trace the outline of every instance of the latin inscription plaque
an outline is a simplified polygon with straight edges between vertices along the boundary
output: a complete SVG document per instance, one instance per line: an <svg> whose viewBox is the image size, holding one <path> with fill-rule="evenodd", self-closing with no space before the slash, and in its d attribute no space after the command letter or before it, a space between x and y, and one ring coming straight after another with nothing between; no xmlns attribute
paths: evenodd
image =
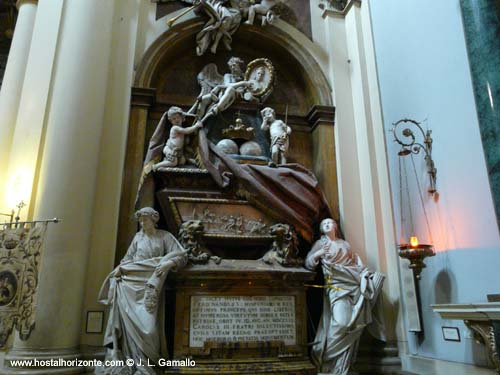
<svg viewBox="0 0 500 375"><path fill-rule="evenodd" d="M282 341L287 345L296 345L295 296L191 296L190 323L190 347L203 347L205 341L226 342Z"/></svg>

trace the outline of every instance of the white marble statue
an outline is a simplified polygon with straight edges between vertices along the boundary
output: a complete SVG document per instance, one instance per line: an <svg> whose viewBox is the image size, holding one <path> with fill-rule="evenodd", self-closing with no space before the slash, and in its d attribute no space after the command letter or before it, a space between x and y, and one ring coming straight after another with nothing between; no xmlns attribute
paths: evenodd
<svg viewBox="0 0 500 375"><path fill-rule="evenodd" d="M266 132L269 131L270 135L271 149L271 155L272 161L276 164L286 164L286 158L289 146L289 137L292 131L290 127L284 122L275 118L275 110L269 107L265 107L261 112L263 121L260 129Z"/></svg>
<svg viewBox="0 0 500 375"><path fill-rule="evenodd" d="M313 360L321 373L340 375L347 375L351 364L355 360L359 339L366 326L377 339L384 340L384 332L378 316L378 310L374 308L385 277L380 272L373 272L364 266L360 258L351 251L349 243L337 237L337 223L332 219L326 219L321 222L320 228L322 235L320 239L316 241L307 256L305 262L306 268L313 270L320 264L325 278L325 288L323 312L312 350Z"/></svg>
<svg viewBox="0 0 500 375"><path fill-rule="evenodd" d="M277 18L271 8L280 2L279 0L261 0L258 4L253 0L181 0L193 6L170 20L167 24L171 25L177 20L192 9L205 14L208 18L208 20L196 36L196 52L198 56L204 55L209 50L215 55L221 43L227 50L231 50L232 36L238 29L244 17L247 18L246 24L253 24L257 14L262 16L262 26L272 23Z"/></svg>
<svg viewBox="0 0 500 375"><path fill-rule="evenodd" d="M242 15L239 3L241 1L233 0L182 0L185 2L193 5L193 7L198 9L205 13L208 19L201 31L197 33L196 40L197 43L196 52L199 57L204 54L208 49L215 54L221 41L227 50L231 50L232 35L236 32L240 25L242 19Z"/></svg>
<svg viewBox="0 0 500 375"><path fill-rule="evenodd" d="M186 158L184 154L184 150L185 136L194 133L203 126L199 123L185 129L182 125L184 121L184 114L181 108L173 106L167 112L168 119L172 125L168 139L163 149L163 153L164 157L162 161L153 165L153 170L164 167L174 167L186 164Z"/></svg>
<svg viewBox="0 0 500 375"><path fill-rule="evenodd" d="M241 58L232 56L228 61L227 64L229 68L230 72L223 75L223 80L224 84L228 84L238 82L244 80L244 74L243 70L244 62Z"/></svg>
<svg viewBox="0 0 500 375"><path fill-rule="evenodd" d="M271 24L274 22L275 16L271 9L272 8L279 3L279 0L262 0L261 2L250 6L248 9L248 18L245 24L254 24L255 17L257 14L262 16L262 20L261 23L263 27L267 24Z"/></svg>
<svg viewBox="0 0 500 375"><path fill-rule="evenodd" d="M201 87L201 91L196 101L187 113L195 114L198 120L196 124L204 124L208 118L226 110L237 100L253 101L257 100L252 94L268 89L265 80L265 68L259 68L256 72L255 78L245 80L243 73L243 60L237 57L233 57L229 59L228 64L230 71L223 76L218 73L217 67L214 63L206 65L198 75L197 78Z"/></svg>
<svg viewBox="0 0 500 375"><path fill-rule="evenodd" d="M107 347L106 359L115 360L133 359L136 364L141 360L144 365L148 360L153 363L166 356L166 347L164 337L164 308L162 288L167 275L172 270L177 270L185 266L187 262L187 255L185 251L173 235L164 230L156 229L156 224L160 218L158 212L149 207L145 207L136 212L136 217L141 226L141 230L136 234L126 254L119 265L108 275L101 289L99 297L100 303L109 306L109 316L104 338L104 346ZM104 367L96 368L96 374L156 374L153 367L143 366L116 368Z"/></svg>

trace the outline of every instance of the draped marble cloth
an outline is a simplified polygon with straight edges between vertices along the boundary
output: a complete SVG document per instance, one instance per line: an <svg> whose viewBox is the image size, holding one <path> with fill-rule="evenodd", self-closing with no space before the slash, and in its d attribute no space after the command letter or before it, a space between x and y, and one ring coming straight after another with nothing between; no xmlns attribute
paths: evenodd
<svg viewBox="0 0 500 375"><path fill-rule="evenodd" d="M212 177L221 188L227 188L233 181L236 185L237 195L245 198L252 204L279 222L291 224L302 238L312 243L314 229L322 219L331 216L329 208L324 195L314 174L299 164L286 164L273 168L267 166L247 164L239 164L217 148L213 143L208 140L204 130L200 130L198 134L197 158L208 171ZM151 139L145 161L138 193L138 201L144 190L151 189L152 180L151 175L152 165L161 160L162 148L166 140L167 131L165 126L166 116L164 115L160 121Z"/></svg>
<svg viewBox="0 0 500 375"><path fill-rule="evenodd" d="M104 338L104 346L112 348L113 354L108 351L105 359L123 359L130 358L136 362L146 364L148 359L156 363L161 358L168 358L165 340L164 303L164 295L161 291L168 272L164 272L159 278L153 273L158 265L169 260L173 261L176 269L183 267L187 262L186 252L171 233L158 229L153 237L148 237L141 231L137 233L120 265L108 275L101 289L99 296L99 302L110 307L108 321ZM144 366L133 369L129 367L120 369L112 368L96 368L96 374L127 374L131 372L135 374L156 374L152 367ZM148 282L158 290L158 301L155 311L147 312L144 303L144 297L146 286Z"/></svg>
<svg viewBox="0 0 500 375"><path fill-rule="evenodd" d="M327 236L323 235L320 240L316 241L306 258L305 264L306 268L313 270L321 263L322 268L326 282L330 287L325 289L323 304L323 311L312 349L312 358L320 371L340 375L347 375L350 367L355 359L360 337L365 327L377 339L385 342L385 330L381 317L380 304L377 303L379 294L382 288L385 276L378 272L373 272L364 266L360 258L350 251L348 242L341 240L332 241ZM346 301L349 307L345 317L340 318L333 315L334 305L341 300ZM315 254L323 248L332 252L321 256L319 260L315 260ZM340 319L344 321L345 325L339 324Z"/></svg>

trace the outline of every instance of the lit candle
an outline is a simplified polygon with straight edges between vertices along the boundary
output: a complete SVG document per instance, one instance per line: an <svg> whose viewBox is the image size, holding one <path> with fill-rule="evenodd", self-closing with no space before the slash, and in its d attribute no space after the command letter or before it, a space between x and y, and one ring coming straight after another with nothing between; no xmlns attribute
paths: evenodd
<svg viewBox="0 0 500 375"><path fill-rule="evenodd" d="M410 236L410 243L411 247L418 247L419 244L418 239L416 236L412 236L411 238Z"/></svg>

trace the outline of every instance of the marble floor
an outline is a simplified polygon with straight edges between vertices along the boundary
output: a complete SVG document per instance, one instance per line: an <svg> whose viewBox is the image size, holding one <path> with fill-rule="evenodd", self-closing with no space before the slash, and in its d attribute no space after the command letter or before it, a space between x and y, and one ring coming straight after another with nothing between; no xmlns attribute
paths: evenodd
<svg viewBox="0 0 500 375"><path fill-rule="evenodd" d="M403 360L405 370L411 373L421 375L492 375L499 374L494 370L460 363L443 361L420 357L410 356Z"/></svg>

